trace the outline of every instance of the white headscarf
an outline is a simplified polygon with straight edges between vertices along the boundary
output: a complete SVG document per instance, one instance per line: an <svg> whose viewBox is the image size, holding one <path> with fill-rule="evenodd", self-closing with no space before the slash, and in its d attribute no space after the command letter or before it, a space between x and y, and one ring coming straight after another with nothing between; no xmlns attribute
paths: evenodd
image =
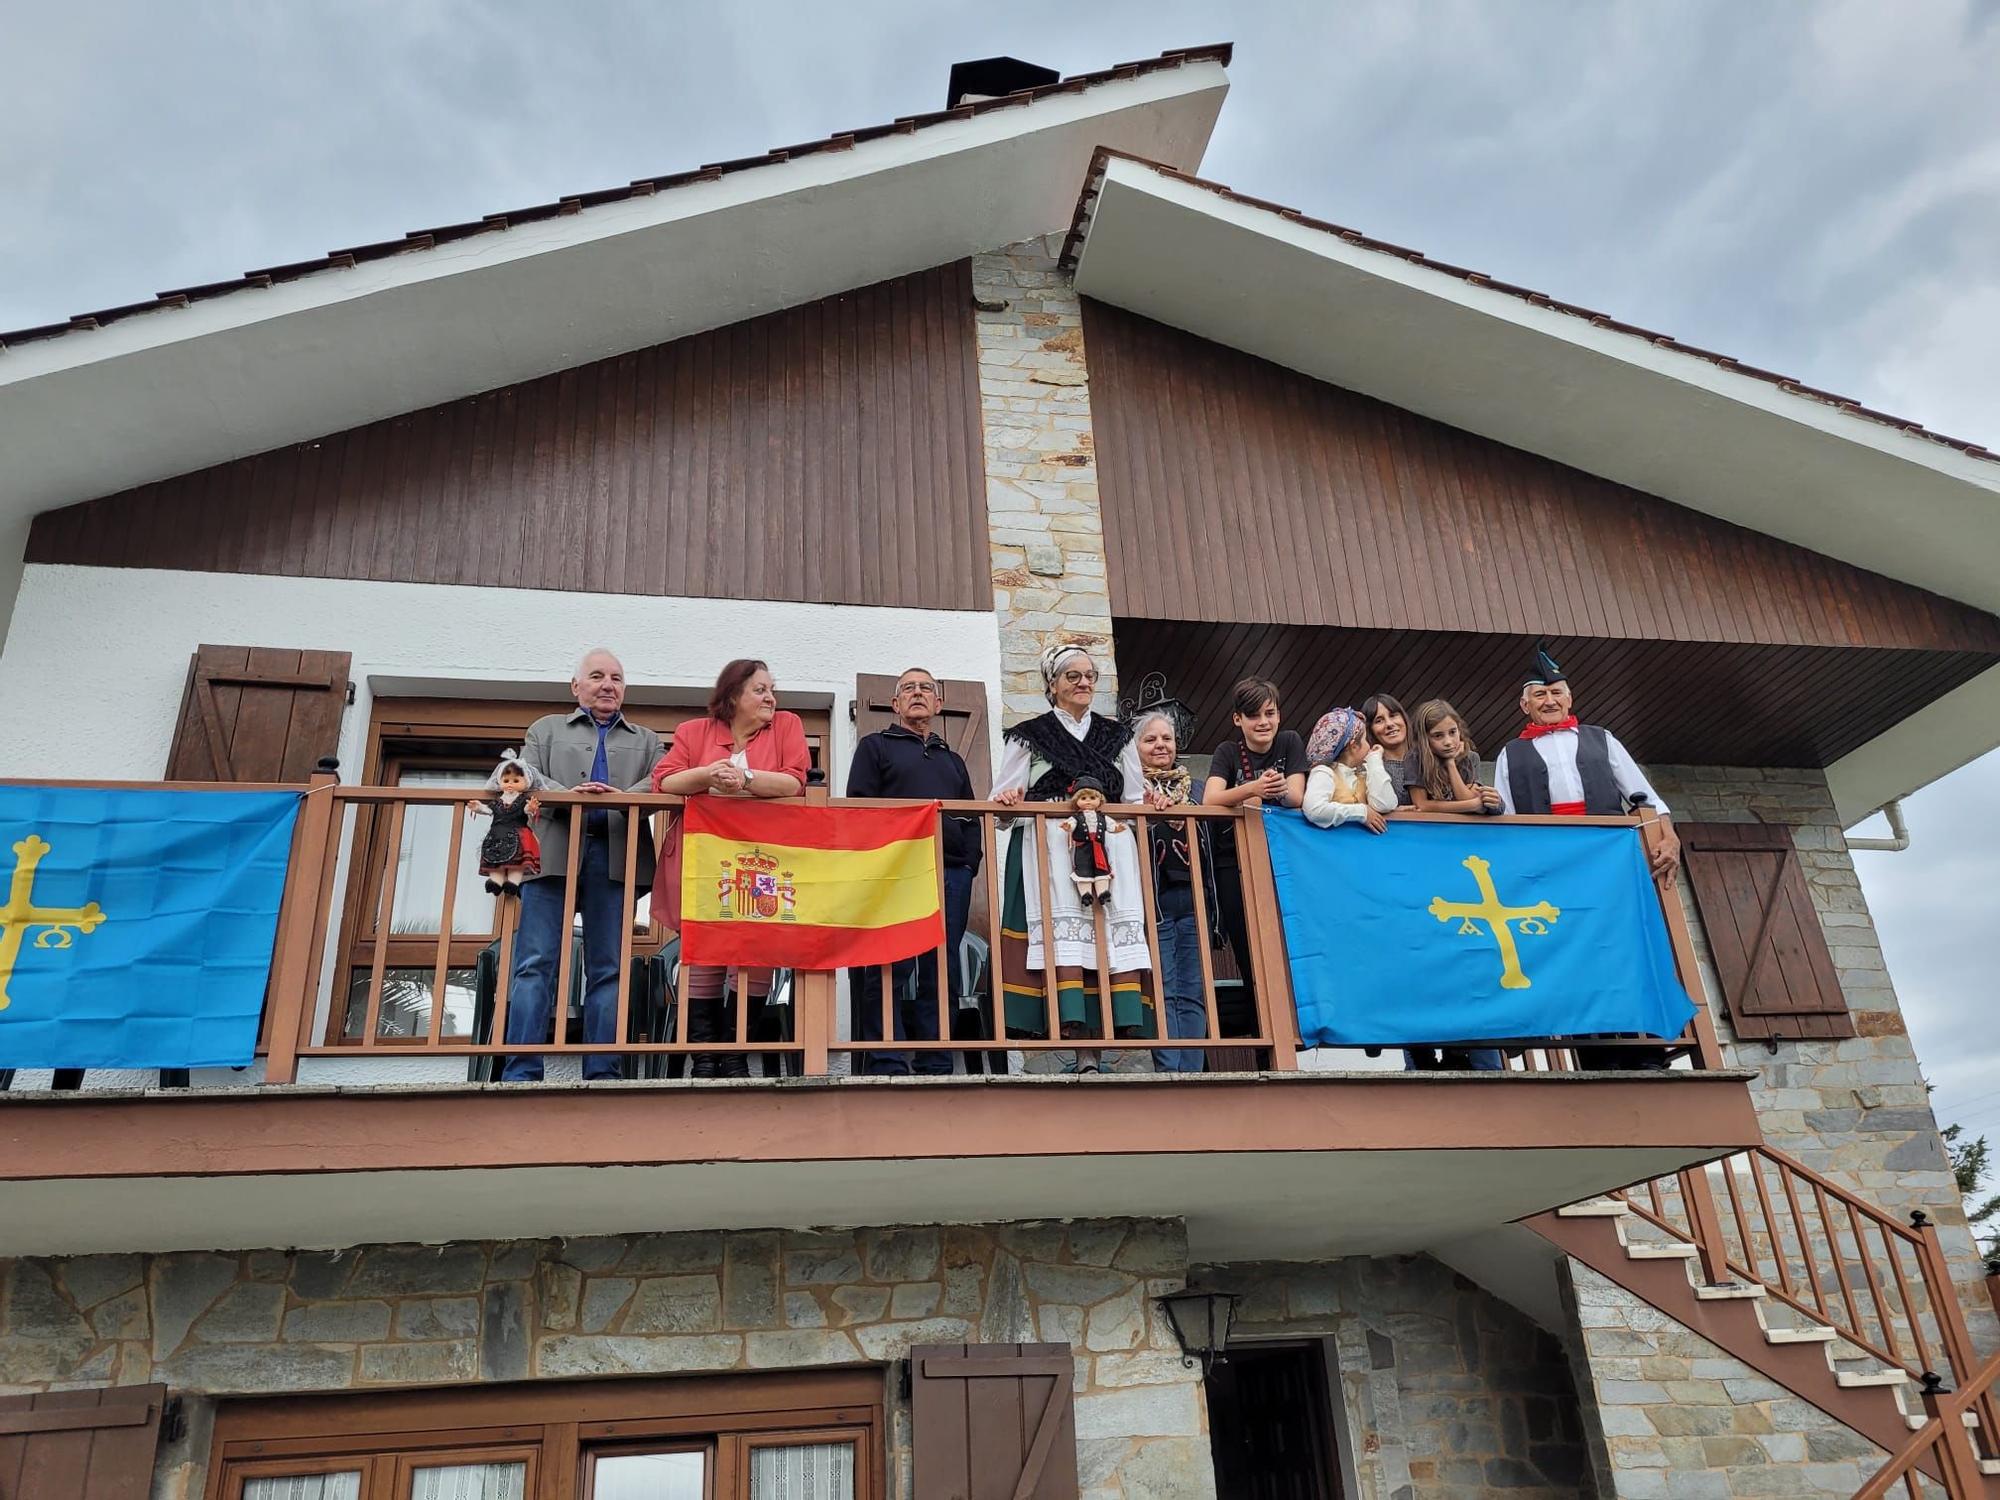
<svg viewBox="0 0 2000 1500"><path fill-rule="evenodd" d="M1040 668L1047 700L1053 705L1055 701L1055 683L1065 664L1073 657L1080 656L1088 658L1090 654L1088 647L1075 642L1059 642L1048 647L1041 653Z"/></svg>

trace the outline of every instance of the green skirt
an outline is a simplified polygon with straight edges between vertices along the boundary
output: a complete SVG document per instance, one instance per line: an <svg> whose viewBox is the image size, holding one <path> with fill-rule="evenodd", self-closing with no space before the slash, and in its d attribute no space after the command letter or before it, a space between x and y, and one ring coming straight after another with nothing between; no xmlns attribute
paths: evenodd
<svg viewBox="0 0 2000 1500"><path fill-rule="evenodd" d="M1018 822L1009 841L1004 864L1000 966L1006 1028L1010 1035L1042 1039L1049 1035L1047 997L1041 971L1030 968L1024 871L1030 824ZM1139 971L1113 974L1110 982L1114 1026L1119 1032L1157 1038L1154 1008L1147 994L1149 974ZM1080 1024L1089 1035L1101 1034L1100 985L1094 976L1087 982L1083 968L1059 966L1056 971L1057 1007L1060 1024Z"/></svg>

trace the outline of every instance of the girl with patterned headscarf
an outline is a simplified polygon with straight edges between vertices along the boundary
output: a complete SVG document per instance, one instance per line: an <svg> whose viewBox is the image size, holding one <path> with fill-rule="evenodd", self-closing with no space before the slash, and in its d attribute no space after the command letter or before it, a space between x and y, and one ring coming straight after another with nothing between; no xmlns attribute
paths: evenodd
<svg viewBox="0 0 2000 1500"><path fill-rule="evenodd" d="M1371 832L1382 833L1387 827L1384 816L1399 805L1395 788L1384 766L1382 748L1371 745L1362 716L1352 708L1338 706L1320 718L1307 742L1307 757L1313 768L1308 778L1302 811L1308 820L1323 828L1350 822L1363 821Z"/></svg>
<svg viewBox="0 0 2000 1500"><path fill-rule="evenodd" d="M1106 839L1113 880L1109 905L1085 907L1064 873L1072 855L1061 819L1023 819L1016 823L1005 860L1001 968L1008 1032L1022 1038L1047 1037L1049 1024L1043 977L1052 962L1056 975L1058 1024L1062 1036L1077 1039L1101 1036L1103 980L1085 976L1098 968L1098 921L1103 923L1113 1027L1119 1035L1155 1036L1153 1009L1144 988L1152 967L1141 894L1136 836L1129 830ZM1068 803L1070 785L1081 775L1097 779L1112 805L1144 801L1145 784L1130 726L1092 710L1099 676L1087 644L1065 640L1044 650L1039 663L1049 710L1006 730L992 798L1003 805L1027 801ZM1079 1050L1070 1066L1079 1071L1096 1071L1096 1052ZM1045 952L1045 938L1052 938L1054 953Z"/></svg>

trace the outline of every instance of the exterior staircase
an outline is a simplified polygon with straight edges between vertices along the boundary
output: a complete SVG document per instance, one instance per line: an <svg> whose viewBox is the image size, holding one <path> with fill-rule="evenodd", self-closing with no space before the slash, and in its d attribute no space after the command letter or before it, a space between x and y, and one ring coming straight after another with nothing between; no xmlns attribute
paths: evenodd
<svg viewBox="0 0 2000 1500"><path fill-rule="evenodd" d="M1892 1458L1862 1495L1872 1498L1903 1482L1916 1495L1926 1477L1954 1500L2000 1500L2000 1411L1994 1391L2000 1360L1980 1368L1935 1230L1920 1212L1908 1227L1779 1151L1763 1147L1523 1221L1546 1240L1889 1452Z"/></svg>

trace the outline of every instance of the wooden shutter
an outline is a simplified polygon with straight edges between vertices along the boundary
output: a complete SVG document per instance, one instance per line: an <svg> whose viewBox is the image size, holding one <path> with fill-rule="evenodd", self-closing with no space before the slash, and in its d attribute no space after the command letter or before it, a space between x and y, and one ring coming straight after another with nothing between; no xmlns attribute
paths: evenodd
<svg viewBox="0 0 2000 1500"><path fill-rule="evenodd" d="M975 797L985 799L992 783L987 724L987 688L981 682L938 679L944 694L944 707L934 728L966 761ZM857 677L854 716L857 737L885 729L895 720L893 700L897 676L864 674Z"/></svg>
<svg viewBox="0 0 2000 1500"><path fill-rule="evenodd" d="M1074 1365L1069 1344L912 1346L911 1351L914 1500L966 1500L975 1495L1003 1500L1076 1500L1079 1493L1073 1399Z"/></svg>
<svg viewBox="0 0 2000 1500"><path fill-rule="evenodd" d="M1846 1038L1856 1034L1788 826L1763 824L1683 824L1676 822L1687 870L1736 1035L1748 1039Z"/></svg>
<svg viewBox="0 0 2000 1500"><path fill-rule="evenodd" d="M336 755L352 657L342 652L204 645L194 655L165 775L167 781L306 782L320 757Z"/></svg>
<svg viewBox="0 0 2000 1500"><path fill-rule="evenodd" d="M163 1384L0 1398L0 1500L146 1500L152 1493L154 1461L166 1391Z"/></svg>

